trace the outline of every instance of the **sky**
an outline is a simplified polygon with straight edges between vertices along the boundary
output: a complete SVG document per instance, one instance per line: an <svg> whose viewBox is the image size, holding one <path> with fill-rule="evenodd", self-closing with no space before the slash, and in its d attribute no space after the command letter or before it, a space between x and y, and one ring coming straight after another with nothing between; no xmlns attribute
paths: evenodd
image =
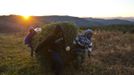
<svg viewBox="0 0 134 75"><path fill-rule="evenodd" d="M64 15L80 17L134 17L134 0L0 0L0 15L8 15L13 14L18 15L37 16L54 15Z"/></svg>

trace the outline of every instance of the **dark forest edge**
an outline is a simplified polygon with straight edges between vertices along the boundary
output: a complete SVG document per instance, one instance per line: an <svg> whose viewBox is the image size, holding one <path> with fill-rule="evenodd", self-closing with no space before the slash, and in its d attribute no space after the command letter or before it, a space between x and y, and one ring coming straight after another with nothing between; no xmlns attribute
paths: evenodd
<svg viewBox="0 0 134 75"><path fill-rule="evenodd" d="M119 31L125 33L134 33L134 25L130 24L132 25L110 25L106 26L106 25L99 26L85 27L80 27L80 29L84 30L85 29L89 29L87 28L92 29L96 31Z"/></svg>

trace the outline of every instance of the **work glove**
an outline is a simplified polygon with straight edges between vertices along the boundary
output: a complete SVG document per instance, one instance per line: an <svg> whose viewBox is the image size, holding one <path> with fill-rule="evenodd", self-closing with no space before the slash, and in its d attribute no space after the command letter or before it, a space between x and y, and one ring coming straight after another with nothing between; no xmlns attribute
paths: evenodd
<svg viewBox="0 0 134 75"><path fill-rule="evenodd" d="M70 46L66 46L66 50L65 48L66 51L70 51Z"/></svg>
<svg viewBox="0 0 134 75"><path fill-rule="evenodd" d="M42 29L38 27L33 30L36 32L41 32L42 30Z"/></svg>

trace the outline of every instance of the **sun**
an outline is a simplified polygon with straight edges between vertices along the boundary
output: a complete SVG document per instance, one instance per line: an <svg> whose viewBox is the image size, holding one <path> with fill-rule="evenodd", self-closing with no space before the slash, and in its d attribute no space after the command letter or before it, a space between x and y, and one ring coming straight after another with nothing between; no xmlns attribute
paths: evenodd
<svg viewBox="0 0 134 75"><path fill-rule="evenodd" d="M24 20L29 20L30 18L30 16L26 15L24 15L22 16Z"/></svg>

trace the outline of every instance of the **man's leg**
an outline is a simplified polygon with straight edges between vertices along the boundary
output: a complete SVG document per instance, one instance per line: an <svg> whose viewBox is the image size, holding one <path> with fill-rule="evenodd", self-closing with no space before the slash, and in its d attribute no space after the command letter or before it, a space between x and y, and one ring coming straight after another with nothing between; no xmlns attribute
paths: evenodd
<svg viewBox="0 0 134 75"><path fill-rule="evenodd" d="M34 50L31 44L31 43L28 45L31 49L31 56L32 58L34 54Z"/></svg>
<svg viewBox="0 0 134 75"><path fill-rule="evenodd" d="M59 53L57 52L52 52L52 64L53 62L52 66L53 70L55 73L55 75L60 75L62 71L63 67L63 62L61 58Z"/></svg>

